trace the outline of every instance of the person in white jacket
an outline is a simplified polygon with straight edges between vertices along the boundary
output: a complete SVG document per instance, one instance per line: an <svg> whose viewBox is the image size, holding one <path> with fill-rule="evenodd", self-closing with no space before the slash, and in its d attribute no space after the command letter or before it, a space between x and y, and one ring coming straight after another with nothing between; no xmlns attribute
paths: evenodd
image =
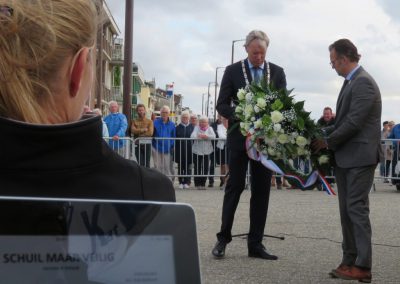
<svg viewBox="0 0 400 284"><path fill-rule="evenodd" d="M205 185L207 178L209 167L209 155L213 152L213 148L212 143L209 139L214 139L216 136L214 130L209 125L207 117L203 116L199 118L199 125L195 127L191 135L191 138L195 138L192 148L194 168L194 181L196 189L206 189Z"/></svg>

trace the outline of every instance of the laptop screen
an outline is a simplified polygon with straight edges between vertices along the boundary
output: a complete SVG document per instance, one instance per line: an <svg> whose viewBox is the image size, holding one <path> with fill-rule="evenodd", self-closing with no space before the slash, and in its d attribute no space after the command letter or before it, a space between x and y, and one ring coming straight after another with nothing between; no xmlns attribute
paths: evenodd
<svg viewBox="0 0 400 284"><path fill-rule="evenodd" d="M171 203L132 202L109 200L92 200L37 198L20 198L0 197L0 276L5 283L201 283L195 220L193 209L189 205Z"/></svg>

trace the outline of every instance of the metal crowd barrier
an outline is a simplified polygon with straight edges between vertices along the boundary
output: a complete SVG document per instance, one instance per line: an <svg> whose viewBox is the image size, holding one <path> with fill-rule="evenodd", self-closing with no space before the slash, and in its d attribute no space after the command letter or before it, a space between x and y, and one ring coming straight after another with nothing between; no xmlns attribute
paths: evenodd
<svg viewBox="0 0 400 284"><path fill-rule="evenodd" d="M400 153L399 149L400 145L400 139L381 139L381 145L384 156L384 160L378 165L379 172L375 175L375 179L382 181L385 183L391 183L396 185L397 190L400 190L400 181L399 172L396 173L396 167L399 161L400 157Z"/></svg>
<svg viewBox="0 0 400 284"><path fill-rule="evenodd" d="M194 177L203 177L208 178L223 177L227 174L221 171L221 166L228 165L228 151L226 148L226 140L219 138L208 139L190 138L171 138L152 137L148 138L138 138L134 139L135 152L137 161L140 165L159 169L170 177L176 178L185 177L189 178Z"/></svg>
<svg viewBox="0 0 400 284"><path fill-rule="evenodd" d="M111 149L112 149L121 156L127 159L132 160L136 160L135 156L132 150L133 141L134 140L129 137L120 137L119 140L115 140L114 141L112 137L104 137L103 139L107 142Z"/></svg>
<svg viewBox="0 0 400 284"><path fill-rule="evenodd" d="M122 137L119 141L115 141L109 136L106 140L111 148L124 158L137 161L140 165L152 168L156 168L168 176L172 179L179 178L188 178L201 177L210 179L226 177L228 171L229 151L226 147L226 140L221 138L206 139L192 138L172 138L150 137L133 139L128 137ZM396 174L395 169L400 156L399 145L400 147L400 139L381 139L381 145L385 160L378 164L375 176L375 181L396 184L397 189L400 190L400 178L398 173ZM309 173L311 169L310 162L306 160L298 159L294 159L294 166L304 173ZM329 182L335 183L334 170L330 174L326 176ZM156 150L153 144L158 145ZM226 165L224 170L221 166ZM248 179L250 178L248 170Z"/></svg>

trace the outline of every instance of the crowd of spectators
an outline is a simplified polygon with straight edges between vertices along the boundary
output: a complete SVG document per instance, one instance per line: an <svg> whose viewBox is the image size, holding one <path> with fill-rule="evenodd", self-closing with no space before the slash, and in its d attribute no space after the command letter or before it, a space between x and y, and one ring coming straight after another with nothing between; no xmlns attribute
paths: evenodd
<svg viewBox="0 0 400 284"><path fill-rule="evenodd" d="M148 168L153 167L170 178L173 183L175 179L175 162L177 170L177 175L180 189L189 189L193 177L195 189L206 189L207 176L209 180L208 187L214 187L215 166L220 166L220 188L223 189L228 175L228 152L226 148L227 126L227 121L219 115L216 121L209 125L208 118L184 111L180 115L180 120L177 124L172 120L170 108L166 105L161 108L159 117L152 117L152 119L146 117L147 112L144 104L138 104L136 108L137 118L133 119L129 128L131 135L134 139L134 151L136 160L140 165ZM111 102L109 106L110 114L104 118L103 129L103 135L112 149L118 152L125 144L128 126L126 116L119 112L119 106L117 102ZM100 109L96 113L101 115ZM89 108L85 112L91 112Z"/></svg>

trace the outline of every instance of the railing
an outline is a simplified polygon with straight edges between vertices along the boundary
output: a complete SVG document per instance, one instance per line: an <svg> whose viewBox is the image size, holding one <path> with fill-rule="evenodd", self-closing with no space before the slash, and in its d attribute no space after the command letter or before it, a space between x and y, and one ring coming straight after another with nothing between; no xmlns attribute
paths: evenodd
<svg viewBox="0 0 400 284"><path fill-rule="evenodd" d="M103 97L105 101L110 101L112 100L111 91L111 90L107 88L103 83L102 86Z"/></svg>
<svg viewBox="0 0 400 284"><path fill-rule="evenodd" d="M398 166L400 155L399 146L400 148L400 139L382 139L381 142L382 149L384 156L384 160L378 165L379 171L379 175L374 178L379 179L385 183L389 183L396 184L397 189L400 190L399 171L398 168L396 172L396 166Z"/></svg>
<svg viewBox="0 0 400 284"><path fill-rule="evenodd" d="M115 86L111 87L111 96L112 100L116 101L120 101L119 102L123 100L122 92L121 91L121 87L119 86Z"/></svg>
<svg viewBox="0 0 400 284"><path fill-rule="evenodd" d="M105 38L102 39L103 43L103 50L111 59L112 53L112 44Z"/></svg>
<svg viewBox="0 0 400 284"><path fill-rule="evenodd" d="M117 140L113 140L113 138L111 137L104 137L105 140L112 149L121 156L127 159L131 160L135 160L135 156L133 155L132 148L133 142L132 144L132 139L128 137L121 137Z"/></svg>
<svg viewBox="0 0 400 284"><path fill-rule="evenodd" d="M172 179L177 178L206 178L210 179L217 178L224 180L228 172L228 163L229 157L225 139L215 138L217 139L179 138L156 138L152 137L132 139L128 137L123 137L120 142L116 141L111 141L110 146L119 154L125 158L137 161L140 165L151 168L155 168L167 175ZM400 190L400 181L399 174L395 171L397 163L400 157L399 151L400 139L382 139L381 143L384 156L384 161L378 165L374 179L377 181L396 184L397 189ZM293 161L294 166L307 175L311 170L310 161L299 159ZM328 182L335 183L334 171L330 175L326 176ZM153 143L158 145L157 150L153 145ZM109 142L112 138L106 138ZM200 181L203 183L204 179Z"/></svg>

